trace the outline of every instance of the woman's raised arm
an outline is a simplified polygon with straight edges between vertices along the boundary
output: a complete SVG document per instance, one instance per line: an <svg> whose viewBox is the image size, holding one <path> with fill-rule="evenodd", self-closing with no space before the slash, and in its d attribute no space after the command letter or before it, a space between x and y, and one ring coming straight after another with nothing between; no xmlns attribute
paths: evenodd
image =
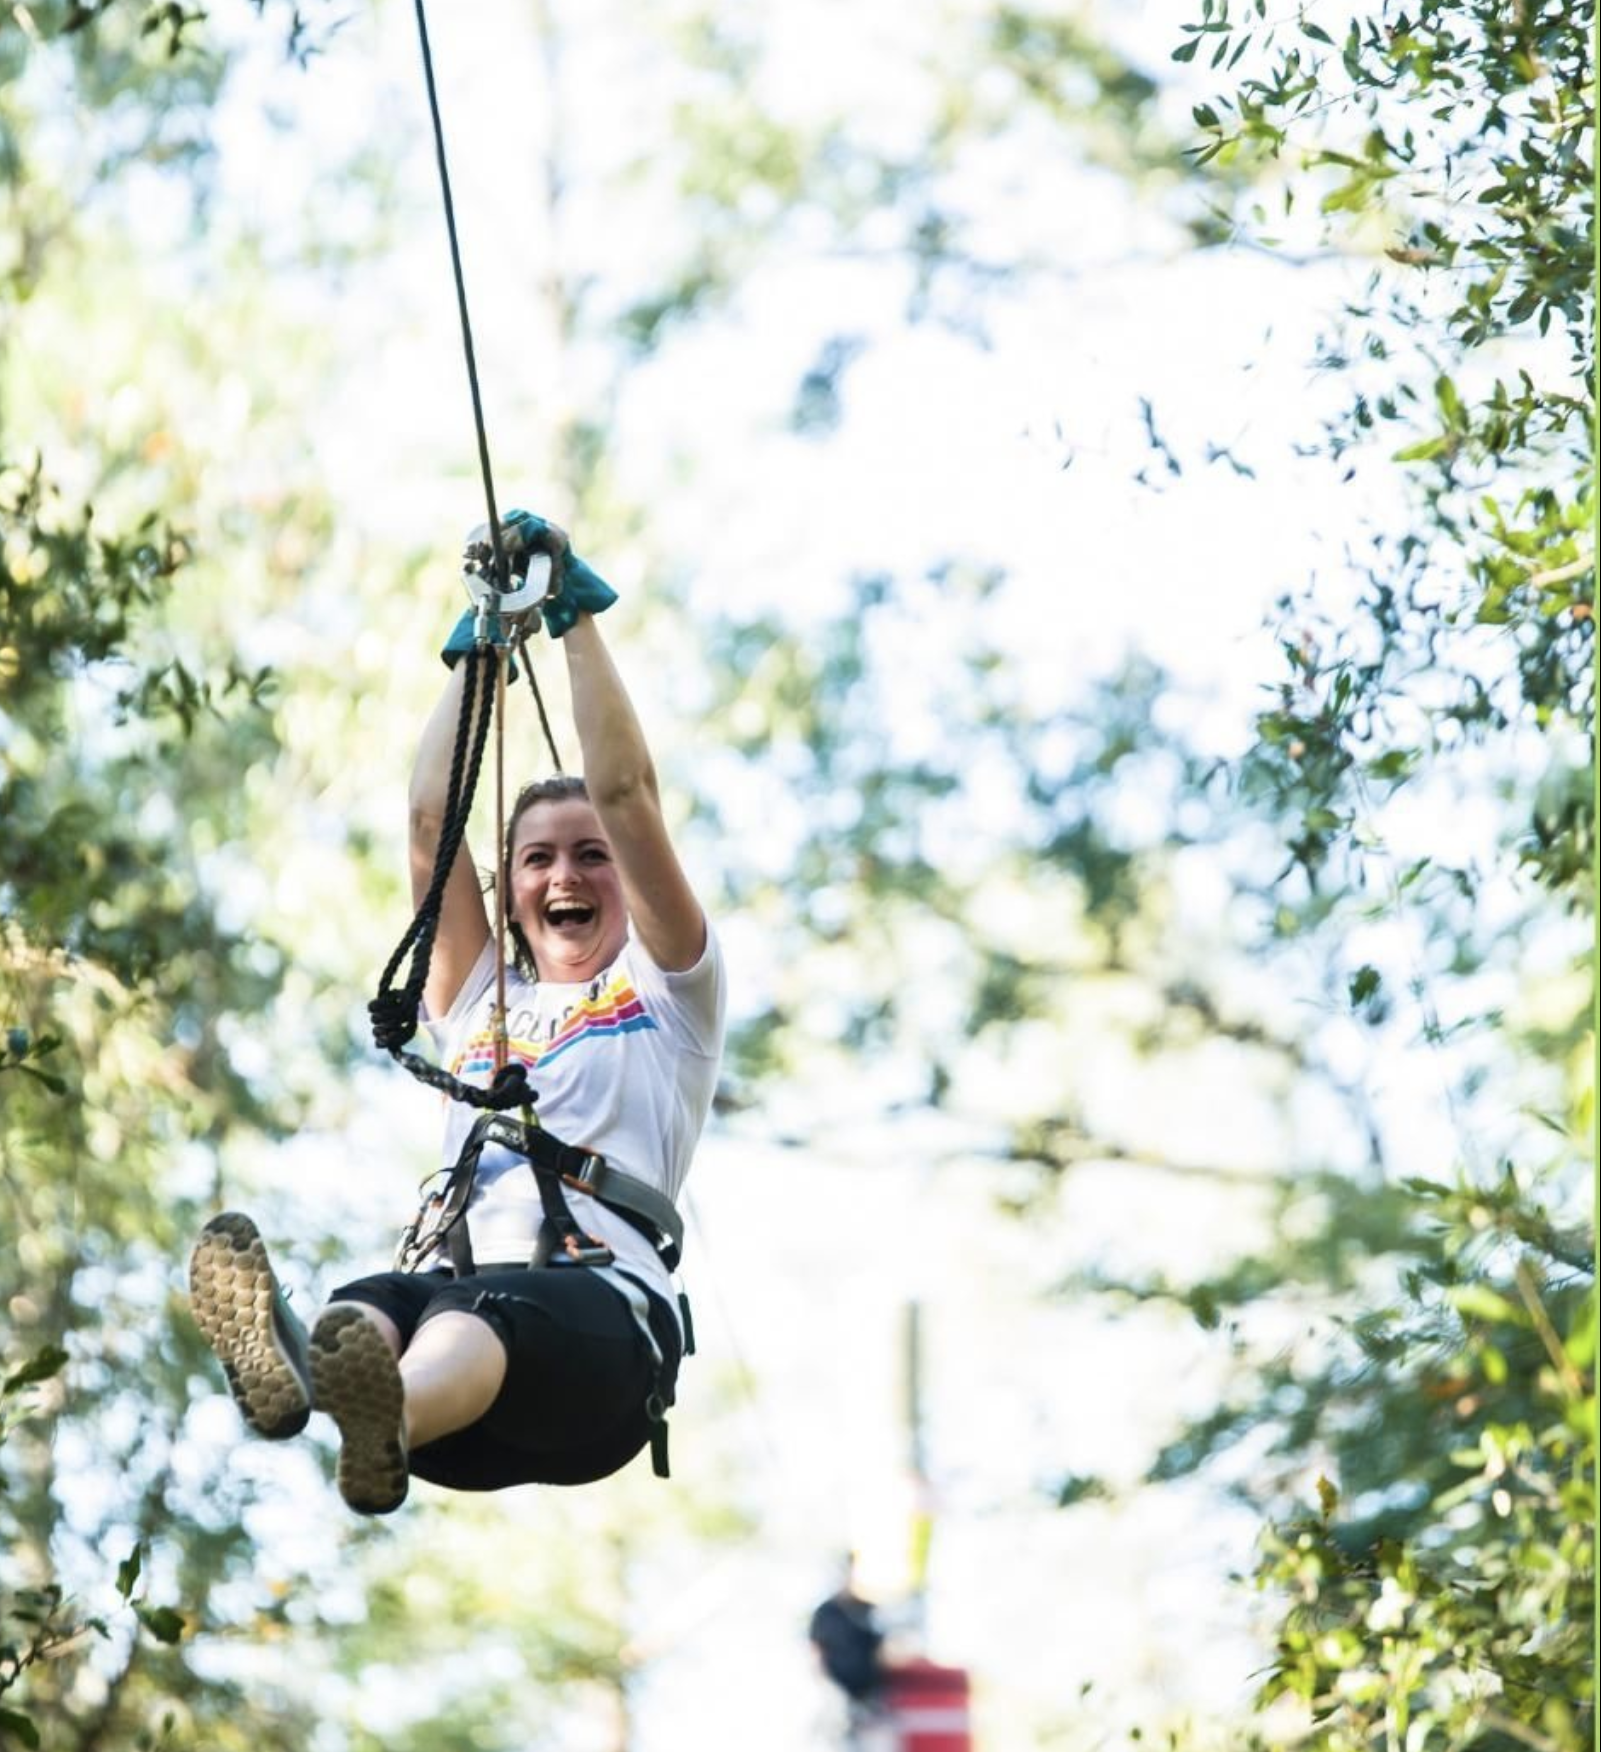
<svg viewBox="0 0 1601 1752"><path fill-rule="evenodd" d="M419 906L431 886L448 803L450 770L462 707L467 663L459 660L451 670L450 677L425 726L414 760L409 791L409 852L413 906ZM456 852L442 896L439 923L423 997L429 1014L435 1018L445 1015L491 934L487 912L469 848L464 837ZM492 710L493 684L480 687L482 710Z"/></svg>
<svg viewBox="0 0 1601 1752"><path fill-rule="evenodd" d="M638 718L593 616L582 611L562 635L568 669L574 718L589 798L610 841L635 934L658 966L671 973L695 966L705 949L707 928L704 913L679 862L663 818L654 765Z"/></svg>

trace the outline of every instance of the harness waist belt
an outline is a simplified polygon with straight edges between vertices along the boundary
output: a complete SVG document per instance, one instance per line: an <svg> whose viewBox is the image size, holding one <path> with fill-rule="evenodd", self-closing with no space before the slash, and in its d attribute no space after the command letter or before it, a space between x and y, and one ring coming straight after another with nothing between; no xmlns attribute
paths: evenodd
<svg viewBox="0 0 1601 1752"><path fill-rule="evenodd" d="M656 1187L611 1165L603 1155L562 1142L538 1126L528 1125L507 1114L484 1115L476 1122L481 1136L525 1155L532 1162L555 1171L565 1184L590 1195L624 1215L642 1218L667 1239L675 1255L682 1253L684 1230L682 1218L671 1200Z"/></svg>

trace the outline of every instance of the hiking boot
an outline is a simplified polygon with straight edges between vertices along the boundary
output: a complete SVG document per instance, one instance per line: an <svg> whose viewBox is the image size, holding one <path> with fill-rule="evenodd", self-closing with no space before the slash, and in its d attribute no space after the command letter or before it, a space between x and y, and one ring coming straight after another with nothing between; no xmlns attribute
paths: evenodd
<svg viewBox="0 0 1601 1752"><path fill-rule="evenodd" d="M305 1328L292 1311L273 1273L263 1241L252 1219L240 1213L223 1213L207 1223L190 1257L191 1310L202 1335L223 1365L230 1392L248 1427L270 1440L282 1440L299 1433L307 1424L312 1404L312 1380Z"/></svg>
<svg viewBox="0 0 1601 1752"><path fill-rule="evenodd" d="M342 1437L337 1473L339 1492L349 1507L363 1514L384 1515L399 1507L407 1495L409 1478L404 1429L404 1391L397 1363L381 1331L356 1305L335 1305L319 1316L311 1336L311 1371L317 1407L332 1416Z"/></svg>

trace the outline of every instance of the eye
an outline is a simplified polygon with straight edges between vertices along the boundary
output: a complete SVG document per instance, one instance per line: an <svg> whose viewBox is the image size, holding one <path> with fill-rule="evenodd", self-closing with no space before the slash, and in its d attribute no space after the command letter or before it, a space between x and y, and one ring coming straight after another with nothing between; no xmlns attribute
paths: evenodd
<svg viewBox="0 0 1601 1752"><path fill-rule="evenodd" d="M610 862L610 856L605 848L597 846L591 846L585 848L581 854L582 861L594 864L604 864Z"/></svg>
<svg viewBox="0 0 1601 1752"><path fill-rule="evenodd" d="M520 861L523 867L542 865L549 862L549 853L545 849L537 847L529 847L523 853Z"/></svg>

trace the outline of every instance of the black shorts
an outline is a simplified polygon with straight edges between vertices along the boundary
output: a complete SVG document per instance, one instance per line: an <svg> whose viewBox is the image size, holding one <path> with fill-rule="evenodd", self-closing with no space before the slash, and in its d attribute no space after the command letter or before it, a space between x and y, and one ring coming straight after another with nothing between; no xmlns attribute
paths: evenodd
<svg viewBox="0 0 1601 1752"><path fill-rule="evenodd" d="M382 1273L340 1286L328 1299L372 1305L394 1322L407 1346L423 1322L447 1311L476 1313L496 1331L507 1351L507 1374L495 1401L476 1423L414 1450L409 1459L412 1475L457 1490L492 1490L525 1483L583 1484L614 1473L645 1447L672 1397L681 1346L676 1320L664 1300L647 1290L651 1327L664 1361L658 1365L628 1303L616 1289L584 1266L538 1268L492 1268L461 1279L447 1272Z"/></svg>

